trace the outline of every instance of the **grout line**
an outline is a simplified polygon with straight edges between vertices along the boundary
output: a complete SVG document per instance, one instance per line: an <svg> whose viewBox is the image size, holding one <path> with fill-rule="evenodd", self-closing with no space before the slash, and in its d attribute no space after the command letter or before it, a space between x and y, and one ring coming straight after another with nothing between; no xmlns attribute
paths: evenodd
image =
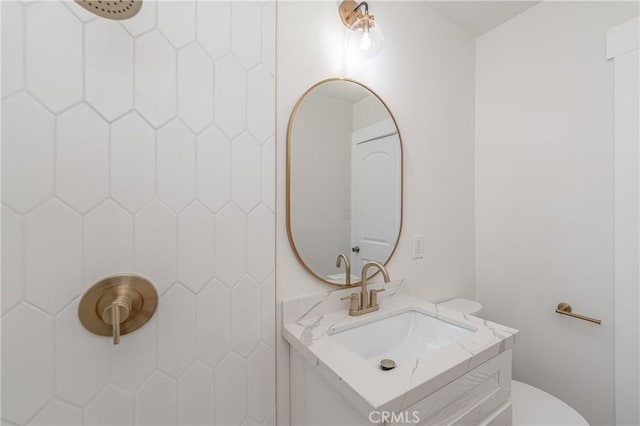
<svg viewBox="0 0 640 426"><path fill-rule="evenodd" d="M22 60L23 72L21 76L20 86L20 90L26 90L27 86L27 77L28 73L27 70L28 65L27 56L27 51L26 47L27 43L27 22L26 15L27 15L25 6L20 2L19 5L21 12L21 17L22 25L21 32L22 38L21 42L22 56Z"/></svg>
<svg viewBox="0 0 640 426"><path fill-rule="evenodd" d="M26 299L26 292L27 270L26 266L27 254L27 236L26 219L26 215L18 215L20 222L21 248L20 246L21 256L21 263L20 267L21 271L20 294L20 301L14 306L18 306L22 301Z"/></svg>
<svg viewBox="0 0 640 426"><path fill-rule="evenodd" d="M194 169L193 178L194 176L193 185L193 198L190 203L191 204L195 202L199 201L198 187L199 175L198 150L198 136L192 133L191 132L192 137L190 142L192 146L193 154L193 171Z"/></svg>
<svg viewBox="0 0 640 426"><path fill-rule="evenodd" d="M154 29L159 27L159 21L160 9L160 5L161 1L159 1L153 0L155 5L154 27Z"/></svg>
<svg viewBox="0 0 640 426"><path fill-rule="evenodd" d="M137 108L136 104L137 98L137 71L136 73L137 65L137 57L138 37L135 37L130 34L132 41L132 110L137 112Z"/></svg>
<svg viewBox="0 0 640 426"><path fill-rule="evenodd" d="M59 116L55 115L53 119L53 147L52 170L53 174L52 179L52 196L55 197L58 191L58 154L59 125Z"/></svg>
<svg viewBox="0 0 640 426"><path fill-rule="evenodd" d="M87 62L86 57L86 50L87 46L86 39L86 25L83 21L79 19L81 23L81 75L81 99L86 101L86 91L87 93L86 87L87 83L86 78L86 72L87 68L86 66Z"/></svg>
<svg viewBox="0 0 640 426"><path fill-rule="evenodd" d="M219 210L223 210L226 206L228 204L233 202L233 180L234 182L233 173L233 156L234 140L228 137L224 131L221 132L227 138L228 142L227 147L228 145L228 154L227 152L229 169L228 192L228 196L227 203Z"/></svg>
<svg viewBox="0 0 640 426"><path fill-rule="evenodd" d="M158 168L160 154L159 153L159 133L157 129L152 127L154 135L154 174L153 183L154 181L153 199L159 199L158 180L158 172L159 166Z"/></svg>
<svg viewBox="0 0 640 426"><path fill-rule="evenodd" d="M137 249L137 238L136 240L137 232L137 225L138 219L137 217L139 212L143 210L144 208L135 213L127 212L130 214L131 218L132 243L132 266L134 272L139 270L136 247Z"/></svg>
<svg viewBox="0 0 640 426"><path fill-rule="evenodd" d="M278 366L278 339L281 335L278 326L278 297L279 295L277 283L278 272L277 267L277 260L278 246L277 242L278 220L276 213L278 202L278 181L277 177L278 141L278 77L278 30L278 16L279 2L274 0L274 25L273 29L274 33L273 57L274 111L273 148L273 172L272 170L273 185L271 189L273 192L273 229L275 237L274 239L273 268L273 299L274 309L273 313L274 319L273 323L275 364L275 387L274 391L275 395L274 414L275 423L277 426L279 417L278 408L278 377L280 370ZM290 422L291 412L290 371L284 371L287 392L286 399L286 408L288 412L287 417ZM291 366L290 354L285 349L286 361L287 366Z"/></svg>
<svg viewBox="0 0 640 426"><path fill-rule="evenodd" d="M87 277L88 275L86 265L85 241L86 235L86 213L85 215L81 215L80 220L81 224L80 231L80 275L81 293L84 293L85 289L89 288L87 281ZM97 205L95 208L97 209Z"/></svg>
<svg viewBox="0 0 640 426"><path fill-rule="evenodd" d="M107 199L111 198L113 197L112 180L113 176L112 151L112 130L113 124L108 122L108 127L107 134L108 132L107 147L107 195ZM100 204L101 204L105 201L103 200Z"/></svg>
<svg viewBox="0 0 640 426"><path fill-rule="evenodd" d="M69 209L74 213L77 215L82 217L83 215L87 213L82 213L79 211L65 200L56 194L49 198L47 201L51 200L55 200L59 202ZM89 211L93 210L97 206L93 206Z"/></svg>
<svg viewBox="0 0 640 426"><path fill-rule="evenodd" d="M180 118L180 101L179 103L180 95L180 72L181 68L180 63L180 52L181 48L174 47L174 54L175 72L174 79L175 77L174 109L174 115L173 119ZM173 43L169 42L170 46Z"/></svg>
<svg viewBox="0 0 640 426"><path fill-rule="evenodd" d="M55 383L54 386L54 391L52 394L53 396L38 409L24 424L24 425L28 425L39 415L44 411L46 407L48 407L51 402L55 399L56 399L55 390ZM12 425L15 423L11 423ZM3 423L4 425L4 420Z"/></svg>

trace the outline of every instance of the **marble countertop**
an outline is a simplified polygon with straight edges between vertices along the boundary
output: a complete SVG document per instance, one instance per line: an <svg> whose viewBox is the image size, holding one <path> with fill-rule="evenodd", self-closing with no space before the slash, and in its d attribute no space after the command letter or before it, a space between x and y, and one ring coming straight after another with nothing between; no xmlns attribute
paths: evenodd
<svg viewBox="0 0 640 426"><path fill-rule="evenodd" d="M514 344L517 330L494 323L409 296L406 292L403 279L386 283L372 283L368 288L385 289L379 296L381 310L357 317L349 317L348 312L348 302L339 299L359 290L359 288L333 290L300 298L283 301L283 336L308 362L365 416L372 410L400 411L405 409L452 381L508 349ZM332 333L407 311L417 310L426 314L466 328L473 332L459 338L456 342L420 356L409 362L401 363L392 371L380 371L376 361L366 361L350 351L331 337Z"/></svg>

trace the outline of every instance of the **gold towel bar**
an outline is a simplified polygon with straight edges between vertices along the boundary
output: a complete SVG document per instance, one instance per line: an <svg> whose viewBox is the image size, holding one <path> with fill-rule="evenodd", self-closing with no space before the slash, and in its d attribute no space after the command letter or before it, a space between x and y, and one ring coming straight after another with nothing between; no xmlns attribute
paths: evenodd
<svg viewBox="0 0 640 426"><path fill-rule="evenodd" d="M560 314L569 316L583 320L595 323L599 325L601 324L601 320L581 315L572 313L572 309L570 304L562 302L557 305L555 312Z"/></svg>

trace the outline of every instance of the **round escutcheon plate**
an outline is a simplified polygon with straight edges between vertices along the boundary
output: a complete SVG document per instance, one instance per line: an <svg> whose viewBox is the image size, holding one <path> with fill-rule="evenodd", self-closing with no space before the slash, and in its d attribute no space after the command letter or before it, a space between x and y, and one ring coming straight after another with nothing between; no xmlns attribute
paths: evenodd
<svg viewBox="0 0 640 426"><path fill-rule="evenodd" d="M114 301L120 297L127 297L131 302L131 309L128 316L120 325L120 335L128 334L144 325L155 313L158 303L158 294L152 283L143 276L128 273L109 276L96 283L84 293L79 305L78 314L82 325L88 330L95 334L105 336L111 336L113 332L113 326L102 319L106 308Z"/></svg>

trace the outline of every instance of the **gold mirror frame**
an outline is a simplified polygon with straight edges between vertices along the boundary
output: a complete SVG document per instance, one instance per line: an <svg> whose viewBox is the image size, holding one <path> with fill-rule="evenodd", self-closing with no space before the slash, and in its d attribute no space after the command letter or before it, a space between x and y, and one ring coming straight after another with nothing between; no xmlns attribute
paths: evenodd
<svg viewBox="0 0 640 426"><path fill-rule="evenodd" d="M323 84L336 81L342 81L355 84L365 89L379 100L388 112L397 130L400 147L400 224L398 234L393 249L383 264L386 266L393 256L397 248L402 232L403 225L404 203L404 157L402 137L396 119L389 107L377 93L367 86L353 79L338 77L324 79L314 84L306 90L296 103L291 113L287 128L287 148L286 171L286 223L288 239L292 250L299 263L313 276L324 283L337 287L344 288L349 288L356 287L361 285L361 280L349 285L335 283L327 280L313 271L305 262L302 258L295 244L291 227L291 156L293 124L297 113L302 103L310 92L317 87ZM368 279L376 276L381 271L377 271Z"/></svg>

